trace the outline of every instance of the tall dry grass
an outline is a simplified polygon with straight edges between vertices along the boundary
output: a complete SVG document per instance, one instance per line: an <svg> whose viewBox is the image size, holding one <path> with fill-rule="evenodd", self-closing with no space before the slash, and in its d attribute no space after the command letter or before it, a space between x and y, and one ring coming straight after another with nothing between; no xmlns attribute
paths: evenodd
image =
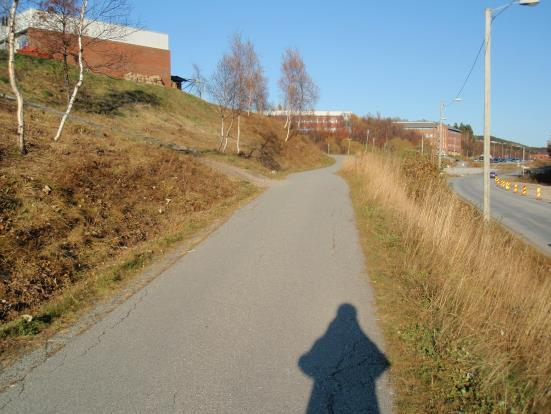
<svg viewBox="0 0 551 414"><path fill-rule="evenodd" d="M431 325L437 327L440 341L446 345L454 344L468 347L483 388L505 408L512 397L507 395L513 389L516 393L517 405L527 412L544 410L550 406L551 374L551 265L549 259L524 243L496 223L485 227L480 213L457 197L428 163L375 154L368 155L346 161L344 171L361 179L365 198L386 210L400 231L401 241L412 266L421 269L428 274L419 290L426 295L429 303L427 314Z"/></svg>

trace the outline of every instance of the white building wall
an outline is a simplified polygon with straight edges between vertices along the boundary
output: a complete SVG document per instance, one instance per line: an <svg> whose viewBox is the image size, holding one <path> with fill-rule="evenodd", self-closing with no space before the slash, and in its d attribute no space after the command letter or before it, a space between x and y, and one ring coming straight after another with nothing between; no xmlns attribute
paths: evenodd
<svg viewBox="0 0 551 414"><path fill-rule="evenodd" d="M125 26L109 24L90 20L86 20L86 36L101 38L122 43L165 50L169 50L169 38L168 34L160 33L137 29ZM16 20L16 31L21 32L25 31L29 28L46 29L40 18L41 11L33 9L29 9L18 14ZM5 35L0 33L2 40Z"/></svg>

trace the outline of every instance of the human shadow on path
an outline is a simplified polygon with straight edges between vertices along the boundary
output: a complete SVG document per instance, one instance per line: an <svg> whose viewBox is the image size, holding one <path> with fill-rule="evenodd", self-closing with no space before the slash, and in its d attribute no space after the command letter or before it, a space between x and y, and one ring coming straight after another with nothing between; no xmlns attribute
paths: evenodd
<svg viewBox="0 0 551 414"><path fill-rule="evenodd" d="M370 339L365 335L358 323L356 308L349 304L343 304L339 308L336 316L323 336L317 340L309 351L300 357L298 364L302 371L314 381L313 387L306 414L370 413L377 414L379 410L375 385L376 381L390 365L386 357Z"/></svg>

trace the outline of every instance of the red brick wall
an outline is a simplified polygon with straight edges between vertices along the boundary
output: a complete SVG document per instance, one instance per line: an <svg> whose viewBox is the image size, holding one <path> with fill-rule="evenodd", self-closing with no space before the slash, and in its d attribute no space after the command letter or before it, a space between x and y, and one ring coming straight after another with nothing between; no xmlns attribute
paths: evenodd
<svg viewBox="0 0 551 414"><path fill-rule="evenodd" d="M447 133L445 135L445 141L444 145L445 151L449 154L454 153L461 154L461 147L462 137L461 133L455 131L447 130Z"/></svg>
<svg viewBox="0 0 551 414"><path fill-rule="evenodd" d="M133 45L114 41L100 41L84 38L85 48L84 58L88 67L95 72L119 78L123 78L125 74L132 73L149 76L161 76L164 86L171 86L171 70L170 51L166 50ZM28 46L57 59L62 56L51 52L56 49L55 44L57 37L56 33L39 29L29 28L28 33ZM74 40L72 50L74 54L78 51ZM71 63L76 63L74 58Z"/></svg>

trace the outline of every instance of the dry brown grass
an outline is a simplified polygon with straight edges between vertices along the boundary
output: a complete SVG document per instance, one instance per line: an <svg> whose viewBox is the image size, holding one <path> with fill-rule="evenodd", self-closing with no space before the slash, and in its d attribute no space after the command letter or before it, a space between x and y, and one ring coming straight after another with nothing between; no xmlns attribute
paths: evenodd
<svg viewBox="0 0 551 414"><path fill-rule="evenodd" d="M116 80L103 76L86 73L84 85L74 113L80 117L105 127L109 134L152 137L161 141L190 147L203 151L214 151L218 148L220 128L218 112L215 106L194 96L175 89L134 83L129 81ZM277 146L268 146L272 152L269 158L275 159L281 170L298 170L327 164L328 160L306 137L296 136L283 146L283 140L285 133L282 121L252 113L242 115L241 138L241 149L248 157L241 157L240 165L253 169L265 174L270 174L272 170L269 162L265 166L261 154L261 149L270 137L275 136L278 142ZM25 98L58 109L63 109L64 96L61 90L62 80L58 77L59 62L33 58L26 56L17 56L16 69ZM130 105L123 105L108 114L99 114L92 112L101 103L113 103L110 94L126 94L141 94L155 101L155 105L141 103ZM12 94L7 80L7 68L5 56L0 50L0 93ZM236 158L236 141L232 138L226 154L222 158ZM235 139L236 131L236 124L234 124L231 136Z"/></svg>
<svg viewBox="0 0 551 414"><path fill-rule="evenodd" d="M21 158L10 144L14 140L11 107L0 103L0 124L9 132L0 147L0 321L10 321L22 313L32 313L38 306L55 297L105 263L115 261L127 251L139 245L174 233L181 223L216 208L220 204L242 196L242 184L232 181L201 164L191 157L168 150L126 140L119 136L96 136L95 132L79 126L71 125L64 140L59 143L52 143L51 135L57 119L33 110L28 113L30 155Z"/></svg>
<svg viewBox="0 0 551 414"><path fill-rule="evenodd" d="M399 245L405 260L392 264L399 268L392 273L406 275L395 283L407 284L410 294L404 305L430 333L435 350L461 350L461 361L470 369L467 375L479 385L485 397L476 410L467 405L460 409L443 401L436 405L438 411L453 410L500 412L543 412L550 407L551 371L551 262L495 223L485 227L478 211L466 204L452 193L430 164L387 156L370 154L349 161L345 164L344 173L357 180L363 203L378 206L390 217L392 230L399 234ZM408 277L412 272L420 274L415 277Z"/></svg>

